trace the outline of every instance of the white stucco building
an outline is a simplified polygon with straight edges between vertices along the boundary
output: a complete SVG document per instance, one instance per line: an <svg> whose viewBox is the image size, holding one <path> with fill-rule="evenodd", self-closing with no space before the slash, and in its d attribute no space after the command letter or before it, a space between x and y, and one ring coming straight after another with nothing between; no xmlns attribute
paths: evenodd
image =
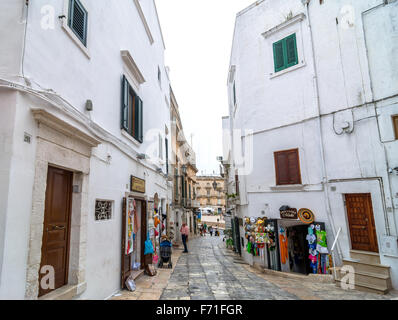
<svg viewBox="0 0 398 320"><path fill-rule="evenodd" d="M398 206L398 85L398 61L395 56L398 49L398 2L381 0L349 1L303 1L299 0L277 1L264 0L257 2L237 14L228 78L229 116L223 118L224 138L224 163L228 168L228 193L240 193L232 205L226 204L228 209L239 218L250 217L265 217L276 220L277 229L303 225L300 220L281 219L279 208L286 206L296 209L307 208L314 212L316 222L325 223L329 252L337 234L341 229L334 256L337 265L350 264L355 266L357 285L380 292L392 287L398 288L398 250L397 246ZM267 265L267 260L261 261L246 251L244 223L240 227L241 251L245 260ZM292 271L288 263L273 267L282 271ZM369 270L361 269L366 262L371 265ZM373 286L369 284L371 278L376 279Z"/></svg>
<svg viewBox="0 0 398 320"><path fill-rule="evenodd" d="M0 3L0 216L0 299L37 299L39 295L43 297L60 298L105 299L120 289L122 268L129 269L130 260L124 263L122 236L123 198L133 197L137 202L139 228L147 227L139 219L146 220L151 227L154 197L159 199L159 211L165 215L167 205L171 202L172 182L168 182L166 174L167 158L165 144L170 142L170 88L167 70L164 64L164 44L154 1L118 0L115 6L108 1L66 0L43 1L5 0ZM57 291L39 291L39 271L46 264L55 266L55 284ZM142 242L146 230L136 236Z"/></svg>

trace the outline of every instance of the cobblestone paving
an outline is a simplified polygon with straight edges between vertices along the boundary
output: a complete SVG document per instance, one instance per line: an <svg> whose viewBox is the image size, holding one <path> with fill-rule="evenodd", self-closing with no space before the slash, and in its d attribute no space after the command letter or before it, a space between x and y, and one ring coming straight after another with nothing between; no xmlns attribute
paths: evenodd
<svg viewBox="0 0 398 320"><path fill-rule="evenodd" d="M244 264L236 263L236 256L230 251L226 249L221 237L212 237L208 236L194 239L189 242L189 253L181 255L175 268L160 298L162 300L274 300L323 299L345 299L349 300L356 299L397 299L397 294L382 295L353 291L345 291L331 283L316 283L307 280L289 279L277 276L265 274Z"/></svg>

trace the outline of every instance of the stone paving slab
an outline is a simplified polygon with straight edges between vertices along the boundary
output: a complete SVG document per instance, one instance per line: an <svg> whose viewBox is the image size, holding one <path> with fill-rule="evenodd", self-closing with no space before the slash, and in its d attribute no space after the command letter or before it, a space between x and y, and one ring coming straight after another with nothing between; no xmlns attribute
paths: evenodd
<svg viewBox="0 0 398 320"><path fill-rule="evenodd" d="M136 280L136 289L133 293L127 290L124 290L118 293L117 296L112 297L111 300L160 300L160 297L163 291L169 284L169 280L173 273L177 265L178 258L182 255L182 249L180 250L173 247L172 254L173 269L161 268L157 269L157 273L153 278L147 275L143 275ZM175 299L178 300L184 289L185 291L185 285L186 281L182 281L180 286L180 290L177 290ZM172 288L173 292L179 286L176 286ZM187 296L187 292L185 295Z"/></svg>
<svg viewBox="0 0 398 320"><path fill-rule="evenodd" d="M259 269L253 268L247 264L237 263L237 256L231 250L226 249L221 237L212 237L208 236L193 239L188 243L189 253L182 253L182 250L173 248L173 269L159 269L156 277L143 276L136 280L137 289L133 292L122 291L120 296L112 298L119 300L393 300L398 300L398 292L393 292L386 295L382 295L356 291L345 291L333 283L322 283L306 277L298 277L294 278L278 276L274 274L263 273Z"/></svg>
<svg viewBox="0 0 398 320"><path fill-rule="evenodd" d="M199 237L189 242L189 254L183 253L180 257L166 288L161 295L162 300L174 299L209 300L362 300L366 299L373 300L379 300L398 299L398 294L379 295L357 291L346 291L332 283L321 283L317 281L306 280L306 277L291 279L264 273L244 263L231 251L225 248L222 238L206 236Z"/></svg>

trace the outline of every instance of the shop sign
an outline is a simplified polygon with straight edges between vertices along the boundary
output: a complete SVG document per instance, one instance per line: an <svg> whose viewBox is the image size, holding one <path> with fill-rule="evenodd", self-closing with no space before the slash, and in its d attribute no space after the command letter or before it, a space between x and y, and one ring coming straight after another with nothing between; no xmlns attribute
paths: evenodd
<svg viewBox="0 0 398 320"><path fill-rule="evenodd" d="M298 213L296 208L291 208L284 210L280 211L280 215L282 219L298 219Z"/></svg>
<svg viewBox="0 0 398 320"><path fill-rule="evenodd" d="M313 212L309 209L305 208L303 208L299 210L298 215L299 219L303 222L307 224L313 223L315 221L315 217Z"/></svg>
<svg viewBox="0 0 398 320"><path fill-rule="evenodd" d="M142 193L145 193L145 180L132 176L131 177L131 191Z"/></svg>

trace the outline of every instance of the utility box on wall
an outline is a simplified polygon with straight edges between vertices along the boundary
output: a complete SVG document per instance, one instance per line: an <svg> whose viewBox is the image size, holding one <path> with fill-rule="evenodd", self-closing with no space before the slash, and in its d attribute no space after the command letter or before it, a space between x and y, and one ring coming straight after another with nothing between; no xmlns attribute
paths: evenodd
<svg viewBox="0 0 398 320"><path fill-rule="evenodd" d="M395 236L391 236L381 235L380 238L380 243L382 254L388 256L398 257L398 238Z"/></svg>

